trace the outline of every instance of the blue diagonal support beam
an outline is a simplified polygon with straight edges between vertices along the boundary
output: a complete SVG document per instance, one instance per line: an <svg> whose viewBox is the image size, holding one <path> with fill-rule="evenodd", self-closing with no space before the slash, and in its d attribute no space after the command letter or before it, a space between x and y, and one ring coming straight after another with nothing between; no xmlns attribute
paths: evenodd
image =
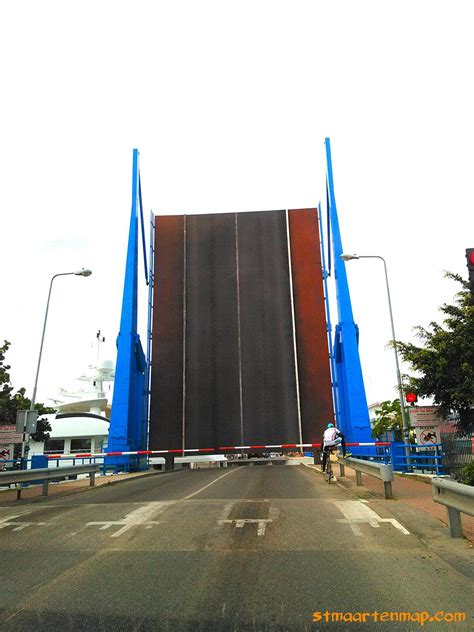
<svg viewBox="0 0 474 632"><path fill-rule="evenodd" d="M330 223L332 231L333 254L337 305L339 322L336 326L334 345L334 353L336 369L337 399L339 423L348 440L356 442L371 441L371 432L365 390L358 346L358 328L354 321L347 277L345 263L339 256L343 253L342 242L335 198L330 142L330 138L326 138L327 180Z"/></svg>
<svg viewBox="0 0 474 632"><path fill-rule="evenodd" d="M108 446L108 452L141 450L146 448L146 435L143 431L143 409L145 401L143 396L146 378L146 360L137 330L138 272L138 216L141 211L141 191L138 158L138 149L133 149L132 200L127 251L120 328L117 340L117 359ZM105 463L121 468L130 469L129 457L109 457Z"/></svg>

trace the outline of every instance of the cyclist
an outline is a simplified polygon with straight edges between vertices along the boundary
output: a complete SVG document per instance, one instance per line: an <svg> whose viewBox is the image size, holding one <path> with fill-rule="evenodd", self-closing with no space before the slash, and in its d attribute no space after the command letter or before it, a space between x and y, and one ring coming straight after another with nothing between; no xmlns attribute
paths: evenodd
<svg viewBox="0 0 474 632"><path fill-rule="evenodd" d="M344 435L341 431L337 429L333 423L328 423L327 427L323 434L322 447L323 454L322 469L324 473L328 456L331 449L341 445L343 456L346 456L346 450L345 439Z"/></svg>

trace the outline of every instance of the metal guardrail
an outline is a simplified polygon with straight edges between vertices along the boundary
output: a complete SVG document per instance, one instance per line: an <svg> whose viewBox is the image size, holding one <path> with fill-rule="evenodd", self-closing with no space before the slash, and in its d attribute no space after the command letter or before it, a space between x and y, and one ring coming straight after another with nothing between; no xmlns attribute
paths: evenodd
<svg viewBox="0 0 474 632"><path fill-rule="evenodd" d="M393 475L393 470L391 466L386 464L373 461L369 461L361 459L349 457L339 457L340 473L341 477L345 475L345 466L355 470L356 474L356 484L360 486L362 483L362 473L372 476L384 482L384 489L385 499L393 499L392 487Z"/></svg>
<svg viewBox="0 0 474 632"><path fill-rule="evenodd" d="M47 496L49 482L64 478L70 476L81 474L90 474L90 486L95 486L95 475L100 469L100 465L84 465L82 466L52 468L42 468L23 470L17 470L5 472L0 472L0 486L12 484L16 484L25 483L33 481L42 481L43 487L42 495ZM17 499L21 499L21 487L17 487Z"/></svg>
<svg viewBox="0 0 474 632"><path fill-rule="evenodd" d="M462 523L460 514L463 513L474 517L474 487L456 482L452 480L436 477L432 479L432 491L434 503L435 502L446 506L448 515L448 521L451 537L463 537Z"/></svg>

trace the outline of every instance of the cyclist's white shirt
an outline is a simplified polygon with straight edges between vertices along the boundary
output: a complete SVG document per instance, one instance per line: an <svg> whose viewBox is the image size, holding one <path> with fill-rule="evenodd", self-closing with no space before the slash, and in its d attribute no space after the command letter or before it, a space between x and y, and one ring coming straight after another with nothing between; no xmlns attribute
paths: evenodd
<svg viewBox="0 0 474 632"><path fill-rule="evenodd" d="M323 437L323 441L324 447L329 447L338 445L341 443L341 439L340 434L337 428L333 427L334 428L327 428L324 432Z"/></svg>

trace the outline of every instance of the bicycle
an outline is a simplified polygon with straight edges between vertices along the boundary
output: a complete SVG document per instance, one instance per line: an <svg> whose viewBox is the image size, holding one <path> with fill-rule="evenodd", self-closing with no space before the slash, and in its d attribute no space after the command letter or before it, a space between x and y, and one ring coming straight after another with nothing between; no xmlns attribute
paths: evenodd
<svg viewBox="0 0 474 632"><path fill-rule="evenodd" d="M334 474L333 475L331 455L332 456L336 456L336 449L330 449L328 452L326 462L324 473L324 477L326 481L327 481L329 485L332 481L336 482L336 478Z"/></svg>

